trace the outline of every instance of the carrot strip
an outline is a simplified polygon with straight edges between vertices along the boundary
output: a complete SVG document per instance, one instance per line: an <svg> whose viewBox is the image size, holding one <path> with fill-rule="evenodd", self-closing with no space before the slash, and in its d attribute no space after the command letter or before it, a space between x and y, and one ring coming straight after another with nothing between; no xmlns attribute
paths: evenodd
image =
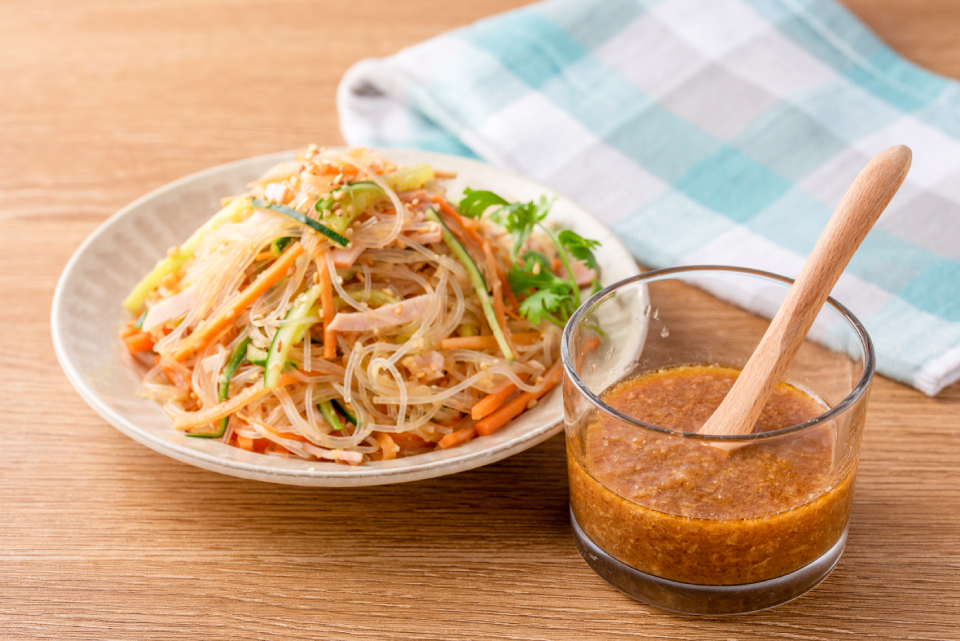
<svg viewBox="0 0 960 641"><path fill-rule="evenodd" d="M501 269L500 264L493 256L493 250L488 239L483 239L483 252L487 259L487 267L500 281L500 290L507 293L507 302L510 303L510 307L516 314L520 314L520 303L517 302L517 297L513 295L513 291L510 287L510 282L507 278L507 274ZM510 314L515 318L520 319L512 314Z"/></svg>
<svg viewBox="0 0 960 641"><path fill-rule="evenodd" d="M468 336L466 337L452 337L440 340L440 345L441 349L476 349L497 348L498 344L494 336ZM512 335L513 342L518 345L530 345L539 340L542 335L540 332L525 332Z"/></svg>
<svg viewBox="0 0 960 641"><path fill-rule="evenodd" d="M255 256L254 261L255 262L276 258L272 251L267 250L259 253Z"/></svg>
<svg viewBox="0 0 960 641"><path fill-rule="evenodd" d="M494 433L528 408L529 403L543 396L559 382L562 371L558 360L548 372L544 379L542 389L538 392L526 392L522 393L485 418L474 424L478 434L484 436Z"/></svg>
<svg viewBox="0 0 960 641"><path fill-rule="evenodd" d="M336 343L336 332L330 328L336 314L334 303L332 278L326 258L326 252L321 252L317 259L321 290L321 301L324 336L324 350L323 355L325 359L330 360L335 359L337 354Z"/></svg>
<svg viewBox="0 0 960 641"><path fill-rule="evenodd" d="M374 435L381 448L383 455L382 460L392 460L396 458L399 448L391 437L391 435L383 432L375 432Z"/></svg>
<svg viewBox="0 0 960 641"><path fill-rule="evenodd" d="M433 196L432 201L436 204L438 204L443 211L457 221L463 229L465 234L474 242L478 245L482 246L483 240L476 231L473 221L465 218L458 213L445 199L439 196Z"/></svg>
<svg viewBox="0 0 960 641"><path fill-rule="evenodd" d="M473 420L479 420L491 414L506 402L513 394L517 389L517 385L509 381L500 390L489 394L474 405L471 411L471 416ZM527 374L518 375L522 380L526 380Z"/></svg>
<svg viewBox="0 0 960 641"><path fill-rule="evenodd" d="M271 287L283 278L293 263L305 250L299 242L294 242L271 266L262 272L258 279L241 292L218 313L208 319L183 341L171 355L176 361L182 361L200 349L219 333L243 311L252 304Z"/></svg>
<svg viewBox="0 0 960 641"><path fill-rule="evenodd" d="M446 435L438 442L437 447L441 449L447 449L458 446L472 439L477 435L477 431L475 427L471 426Z"/></svg>
<svg viewBox="0 0 960 641"><path fill-rule="evenodd" d="M151 351L154 347L154 343L151 335L146 332L139 331L123 337L123 340L129 353L132 354L142 352Z"/></svg>
<svg viewBox="0 0 960 641"><path fill-rule="evenodd" d="M488 269L492 283L492 293L494 312L507 343L512 352L516 353L516 346L512 340L512 336L507 323L505 312L505 306L502 293L502 282L499 277L499 270L495 261L489 241L483 240L482 247L486 260Z"/></svg>
<svg viewBox="0 0 960 641"><path fill-rule="evenodd" d="M235 396L215 406L195 412L174 421L174 427L179 430L186 430L198 426L210 424L222 418L228 417L255 400L273 392L276 388L272 389L265 389L262 380L258 381ZM279 380L277 388L289 385L296 383L300 380L288 374L282 374Z"/></svg>

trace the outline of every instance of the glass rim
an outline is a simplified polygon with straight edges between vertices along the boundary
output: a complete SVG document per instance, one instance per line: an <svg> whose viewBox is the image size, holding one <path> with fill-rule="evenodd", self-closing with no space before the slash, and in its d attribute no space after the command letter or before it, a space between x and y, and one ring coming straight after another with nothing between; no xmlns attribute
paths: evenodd
<svg viewBox="0 0 960 641"><path fill-rule="evenodd" d="M823 413L804 422L770 431L739 435L709 435L674 430L642 421L627 415L609 405L587 387L574 368L570 347L574 327L578 326L588 311L609 294L631 284L676 274L702 272L722 272L760 277L793 286L794 280L771 272L741 267L718 265L693 265L652 270L617 282L604 288L589 298L577 309L564 328L561 339L561 359L564 372L579 393L599 410L635 427L695 440L723 442L747 442L768 439L806 430L833 420L852 406L867 392L875 372L875 354L871 338L858 318L846 307L830 296L825 303L833 307L853 328L860 340L864 355L864 368L859 380L846 397Z"/></svg>

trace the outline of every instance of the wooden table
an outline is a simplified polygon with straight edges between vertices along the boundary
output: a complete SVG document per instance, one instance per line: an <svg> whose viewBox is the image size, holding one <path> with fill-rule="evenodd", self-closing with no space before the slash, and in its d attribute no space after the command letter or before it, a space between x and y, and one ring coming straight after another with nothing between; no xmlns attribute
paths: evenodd
<svg viewBox="0 0 960 641"><path fill-rule="evenodd" d="M307 142L340 143L334 99L338 78L361 57L389 55L400 48L523 2L515 0L402 1L130 0L34 0L0 5L0 328L0 405L2 416L0 479L0 638L424 638L793 638L960 638L960 385L933 399L885 379L875 382L847 551L833 575L810 595L770 612L730 619L700 619L666 614L624 598L597 579L576 553L568 521L564 443L560 437L496 465L446 478L390 487L326 490L275 486L213 474L174 461L134 443L101 420L74 392L54 359L48 320L53 289L64 264L82 240L110 214L139 195L190 172L241 157L301 146ZM960 4L953 0L855 0L848 4L903 54L936 71L960 78Z"/></svg>

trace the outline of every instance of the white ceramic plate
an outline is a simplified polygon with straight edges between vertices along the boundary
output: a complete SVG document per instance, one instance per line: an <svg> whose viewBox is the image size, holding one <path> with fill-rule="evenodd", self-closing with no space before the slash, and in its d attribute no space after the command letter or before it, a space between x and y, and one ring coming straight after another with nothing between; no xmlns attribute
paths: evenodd
<svg viewBox="0 0 960 641"><path fill-rule="evenodd" d="M173 429L171 422L156 403L136 396L144 370L124 350L117 333L131 319L119 304L131 288L171 246L179 244L218 209L220 197L244 192L247 184L275 164L292 158L292 151L247 159L205 170L166 185L128 205L101 225L78 249L63 272L54 297L52 311L52 335L57 356L69 380L88 404L113 426L140 443L175 459L212 471L274 483L315 486L362 486L411 481L454 473L492 463L536 445L562 430L562 406L559 386L539 404L493 435L476 439L460 447L397 460L370 463L357 467L280 458L247 452L215 441L190 438ZM456 201L464 187L493 190L510 200L529 200L556 192L521 176L470 159L420 151L384 150L384 156L402 165L424 162L459 175L448 183L448 194ZM560 195L549 218L603 244L597 254L604 286L638 273L634 259L607 227L572 201Z"/></svg>

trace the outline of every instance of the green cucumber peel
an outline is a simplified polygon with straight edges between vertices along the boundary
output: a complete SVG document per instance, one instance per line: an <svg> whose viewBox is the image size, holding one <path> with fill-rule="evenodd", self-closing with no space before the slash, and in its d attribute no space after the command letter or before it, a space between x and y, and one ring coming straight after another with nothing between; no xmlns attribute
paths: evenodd
<svg viewBox="0 0 960 641"><path fill-rule="evenodd" d="M258 348L252 344L247 346L246 357L247 361L254 365L265 367L268 355L268 351L263 349Z"/></svg>
<svg viewBox="0 0 960 641"><path fill-rule="evenodd" d="M290 323L282 326L275 332L269 349L266 363L264 367L264 389L273 389L277 387L291 347L302 340L305 333L309 327L309 323ZM283 320L292 321L309 318L312 306L320 295L320 285L313 285L298 296Z"/></svg>
<svg viewBox="0 0 960 641"><path fill-rule="evenodd" d="M296 240L294 237L281 237L274 240L270 243L269 250L275 257L279 257L290 244Z"/></svg>
<svg viewBox="0 0 960 641"><path fill-rule="evenodd" d="M452 233L449 228L432 207L425 212L426 219L442 224L442 234L444 241L455 255L465 267L471 279L475 289L480 299L484 314L500 348L506 360L510 361L514 360L514 355L505 337L497 319L486 283L478 267L463 245Z"/></svg>
<svg viewBox="0 0 960 641"><path fill-rule="evenodd" d="M254 199L250 202L255 208L273 211L287 216L305 225L318 233L323 235L340 246L345 247L349 245L349 240L336 231L296 210L281 204L271 203L261 199Z"/></svg>
<svg viewBox="0 0 960 641"><path fill-rule="evenodd" d="M318 404L318 408L320 409L321 413L325 420L331 427L333 431L340 431L344 429L344 427L336 413L330 400L324 401Z"/></svg>
<svg viewBox="0 0 960 641"><path fill-rule="evenodd" d="M329 401L335 409L346 418L346 420L355 426L358 426L358 420L354 414L346 408L345 404L335 399Z"/></svg>
<svg viewBox="0 0 960 641"><path fill-rule="evenodd" d="M218 394L220 403L222 403L229 397L229 385L232 378L242 363L246 358L248 348L253 340L248 336L236 346L223 369L219 378L219 385ZM225 417L219 420L219 428L216 432L208 433L185 433L189 437L214 439L223 437L229 422L229 417Z"/></svg>
<svg viewBox="0 0 960 641"><path fill-rule="evenodd" d="M134 324L134 328L138 330L142 329L143 322L144 322L149 311L146 307L137 319Z"/></svg>

